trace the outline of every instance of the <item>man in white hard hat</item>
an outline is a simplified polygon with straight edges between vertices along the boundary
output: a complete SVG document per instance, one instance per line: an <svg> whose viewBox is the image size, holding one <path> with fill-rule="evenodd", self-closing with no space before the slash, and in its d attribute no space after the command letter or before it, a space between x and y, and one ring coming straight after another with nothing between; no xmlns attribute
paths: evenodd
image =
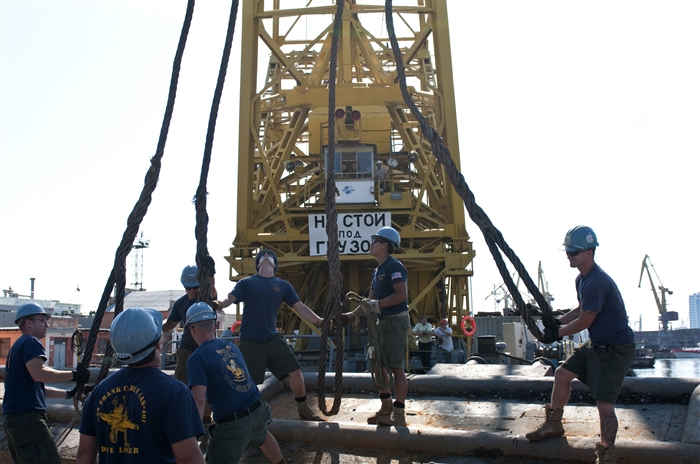
<svg viewBox="0 0 700 464"><path fill-rule="evenodd" d="M125 310L116 316L110 327L110 340L117 359L127 365L98 384L86 400L80 424L80 437L76 464L96 464L98 457L100 462L126 462L144 464L178 463L204 464L204 458L197 442L197 437L205 433L197 407L189 390L186 385L161 371L161 355L162 315L153 309L132 308Z"/></svg>
<svg viewBox="0 0 700 464"><path fill-rule="evenodd" d="M73 371L60 371L46 367L44 363L47 359L45 348L40 340L45 337L50 316L43 307L35 303L28 303L19 307L16 314L15 323L19 326L22 336L11 346L6 363L5 392L3 403L4 428L7 434L9 451L15 464L43 463L58 464L62 462L49 427L46 412L46 398L71 398L75 395L76 389L68 391L48 386L44 383L55 383L73 381L84 383L90 379L89 369L79 368Z"/></svg>
<svg viewBox="0 0 700 464"><path fill-rule="evenodd" d="M391 394L389 386L380 390L381 409L367 419L367 423L388 426L405 426L405 402L408 386L404 368L407 349L407 338L411 327L408 312L408 297L407 272L402 263L391 255L400 245L401 240L398 231L391 227L381 227L372 237L370 253L376 260L378 264L373 273L369 296L370 304L379 310L377 326L381 335L381 343L394 379L395 402L391 402ZM342 323L352 323L362 312L362 308L358 307L354 311L341 315ZM383 372L376 372L377 376L384 375L388 381L388 376Z"/></svg>
<svg viewBox="0 0 700 464"><path fill-rule="evenodd" d="M205 402L210 403L215 424L208 427L211 438L208 442L206 450L206 459L208 463L237 463L248 446L260 449L271 462L277 464L286 464L277 441L267 428L271 420L271 410L269 405L260 398L260 392L251 377L241 352L232 342L217 338L215 325L216 315L212 308L204 302L198 302L188 310L186 330L190 331L199 346L188 360L188 383L198 409L203 414Z"/></svg>

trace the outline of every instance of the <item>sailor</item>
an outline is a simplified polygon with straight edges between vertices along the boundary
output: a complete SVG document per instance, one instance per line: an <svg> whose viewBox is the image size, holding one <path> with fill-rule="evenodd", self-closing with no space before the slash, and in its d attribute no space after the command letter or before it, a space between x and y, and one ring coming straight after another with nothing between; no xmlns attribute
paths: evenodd
<svg viewBox="0 0 700 464"><path fill-rule="evenodd" d="M626 374L635 356L634 333L629 326L624 302L614 280L595 263L595 252L598 245L596 234L589 226L576 226L567 232L564 242L566 255L572 268L577 268L579 273L575 281L579 304L576 308L558 319L559 327L546 328L543 343L551 343L588 328L590 340L574 350L573 354L555 371L551 402L544 405L546 420L535 430L526 435L527 440L536 441L551 437L563 436L565 432L562 423L563 410L570 397L572 379L577 378L589 387L591 396L595 398L600 420L600 442L596 444L597 463L614 463L614 445L618 428L618 422L614 407Z"/></svg>
<svg viewBox="0 0 700 464"><path fill-rule="evenodd" d="M187 313L186 326L199 346L190 357L188 361L188 383L198 409L203 414L205 399L211 406L214 420L216 424L209 427L210 438L206 450L206 460L207 464L222 463L237 463L248 446L259 448L272 463L286 464L276 439L267 429L271 419L271 410L269 405L260 398L260 392L251 377L241 352L232 342L217 338L215 325L216 315L212 308L203 301L191 306Z"/></svg>
<svg viewBox="0 0 700 464"><path fill-rule="evenodd" d="M163 322L163 332L169 331L175 328L180 322L184 323L186 319L187 310L197 302L200 284L198 278L198 270L197 266L191 265L184 268L181 275L181 283L185 289L186 293L174 303L173 307L167 320ZM198 347L189 333L185 331L176 353L177 362L174 374L175 378L186 384L187 382L187 360L193 351ZM205 263L210 272L210 279L211 297L215 300L216 294L214 278L215 270L213 258L208 255L205 259Z"/></svg>
<svg viewBox="0 0 700 464"><path fill-rule="evenodd" d="M403 264L391 255L400 245L401 240L398 231L391 227L381 227L371 238L370 254L375 258L378 264L373 273L371 287L369 293L369 304L378 307L380 312L377 324L381 337L381 343L394 379L395 400L392 405L390 386L380 390L381 409L366 420L369 424L405 426L405 402L408 386L404 368L407 348L407 338L411 328L408 313L408 298L407 271ZM361 314L362 308L358 307L354 311L342 314L341 320L344 324L351 323ZM383 371L375 374L379 376L383 375L388 379L387 374Z"/></svg>
<svg viewBox="0 0 700 464"><path fill-rule="evenodd" d="M127 365L97 385L85 402L79 430L80 438L76 463L81 464L94 464L99 456L99 463L119 463L124 462L150 464L159 463L189 463L204 464L204 459L197 442L197 437L205 433L199 412L190 392L184 384L161 371L161 355L162 315L153 309L131 308L117 315L110 327L110 340L117 359Z"/></svg>
<svg viewBox="0 0 700 464"><path fill-rule="evenodd" d="M283 302L292 308L301 318L318 326L324 321L302 302L290 283L274 275L279 261L273 250L263 249L258 252L255 263L258 273L240 280L228 295L226 300L215 302L215 307L218 311L235 303L245 303L240 330L240 342L239 347L250 370L251 377L257 385L264 382L266 367L279 381L289 377L290 388L297 404L298 413L301 419L306 420L318 421L323 419L312 411L307 403L305 385L300 365L294 353L277 329L277 315L280 307Z"/></svg>
<svg viewBox="0 0 700 464"><path fill-rule="evenodd" d="M5 394L3 401L3 411L4 427L7 434L8 446L14 463L19 464L41 463L58 464L62 462L48 424L46 409L46 398L72 398L76 392L75 388L69 391L48 386L44 384L72 381L84 383L89 380L90 374L89 369L79 368L73 371L59 371L47 367L43 364L47 359L45 348L40 340L45 337L50 316L43 307L35 303L27 303L17 309L15 321L22 334L11 347L6 360Z"/></svg>

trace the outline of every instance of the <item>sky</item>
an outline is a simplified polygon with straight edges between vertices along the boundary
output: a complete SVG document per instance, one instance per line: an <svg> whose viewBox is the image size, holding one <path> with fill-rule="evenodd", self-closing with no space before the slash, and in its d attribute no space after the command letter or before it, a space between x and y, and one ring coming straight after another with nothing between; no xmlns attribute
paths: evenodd
<svg viewBox="0 0 700 464"><path fill-rule="evenodd" d="M657 310L647 277L639 284L642 261L648 254L662 284L674 292L667 304L687 325L689 295L700 292L700 267L694 260L700 232L700 28L700 3L693 1L448 1L462 173L479 203L536 281L540 261L556 308L574 308L576 270L570 268L561 247L566 231L579 223L593 227L600 241L595 260L614 278L623 296L633 329L656 330ZM36 278L35 297L82 304L84 312L96 308L113 265L114 255L155 150L164 112L172 65L186 6L185 0L93 1L1 1L0 133L0 288L29 294L30 277ZM177 99L158 187L140 230L151 245L143 253L143 286L150 290L179 289L181 268L194 262L196 242L193 197L197 187L209 113L228 19L229 2L198 1L183 61ZM227 254L235 235L240 44L238 24L217 126L208 185L209 249L216 261L219 293L229 291ZM466 226L476 251L471 301L475 312L503 307L489 294L503 282L476 226L467 218ZM126 282L135 281L130 269Z"/></svg>

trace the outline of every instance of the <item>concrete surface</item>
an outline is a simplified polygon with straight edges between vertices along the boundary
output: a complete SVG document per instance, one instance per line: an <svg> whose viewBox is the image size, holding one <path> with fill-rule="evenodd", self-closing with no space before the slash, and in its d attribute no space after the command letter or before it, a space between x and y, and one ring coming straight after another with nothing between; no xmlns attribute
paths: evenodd
<svg viewBox="0 0 700 464"><path fill-rule="evenodd" d="M290 463L410 464L419 463L470 464L595 462L594 445L599 437L598 413L584 386L576 381L572 387L572 399L564 414L565 436L531 444L524 437L525 433L536 426L544 417L541 407L548 397L552 380L545 366L509 366L487 365L441 367L437 365L428 375L410 376L407 404L407 427L379 427L366 424L366 418L379 408L379 401L369 374L344 374L342 402L339 413L323 422L304 422L299 420L292 395L283 383L269 377L261 388L264 398L271 404L274 419L269 429L280 443L285 456ZM665 463L680 464L700 462L700 379L675 379L627 378L616 409L619 422L616 456L618 463ZM76 414L69 400L49 400L49 416L54 423L53 430L57 435ZM64 462L74 462L78 439L77 430L72 430L60 448ZM317 408L316 373L304 373L310 405ZM245 464L267 462L259 450L249 450L240 462ZM4 432L0 426L0 463L10 462L4 439ZM333 386L333 374L328 374L325 383L327 388ZM331 407L333 393L326 393L326 404ZM72 383L56 385L60 388L72 388Z"/></svg>

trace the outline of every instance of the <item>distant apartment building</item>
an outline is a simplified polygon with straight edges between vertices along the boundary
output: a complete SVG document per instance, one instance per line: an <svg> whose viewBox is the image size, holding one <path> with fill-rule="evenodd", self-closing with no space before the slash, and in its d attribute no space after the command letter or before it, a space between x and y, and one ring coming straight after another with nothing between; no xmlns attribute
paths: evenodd
<svg viewBox="0 0 700 464"><path fill-rule="evenodd" d="M700 328L700 293L696 293L689 296L689 328Z"/></svg>

